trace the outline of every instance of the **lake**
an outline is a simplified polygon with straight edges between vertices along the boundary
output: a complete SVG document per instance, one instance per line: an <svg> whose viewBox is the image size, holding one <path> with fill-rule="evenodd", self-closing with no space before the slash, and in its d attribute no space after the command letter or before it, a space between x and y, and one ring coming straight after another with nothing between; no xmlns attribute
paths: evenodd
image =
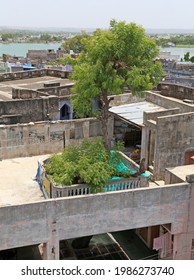
<svg viewBox="0 0 194 280"><path fill-rule="evenodd" d="M30 50L44 50L53 49L56 51L61 45L61 43L9 43L0 43L0 56L1 58L2 54L7 54L12 56L16 55L17 56L21 56L25 57L29 49Z"/></svg>
<svg viewBox="0 0 194 280"><path fill-rule="evenodd" d="M0 43L0 57L1 57L3 53L10 55L23 56L25 57L27 53L28 50L44 50L53 49L56 51L61 45L61 43L13 43L7 44L9 43L3 43L5 44ZM194 48L182 48L174 47L170 47L168 48L161 48L160 51L171 52L172 55L181 55L179 56L183 58L183 57L186 52L190 52L190 56L194 56Z"/></svg>
<svg viewBox="0 0 194 280"><path fill-rule="evenodd" d="M185 53L190 52L190 57L193 56L194 56L194 48L184 48L180 47L182 48L176 47L170 47L168 48L160 48L160 51L165 52L171 52L172 55L180 55L180 58L183 58Z"/></svg>

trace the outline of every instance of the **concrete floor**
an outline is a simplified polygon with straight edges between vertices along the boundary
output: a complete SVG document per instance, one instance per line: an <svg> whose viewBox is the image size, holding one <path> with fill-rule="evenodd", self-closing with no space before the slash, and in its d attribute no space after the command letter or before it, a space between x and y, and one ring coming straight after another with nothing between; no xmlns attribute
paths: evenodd
<svg viewBox="0 0 194 280"><path fill-rule="evenodd" d="M43 200L44 198L42 193L38 184L34 179L36 175L38 165L37 160L45 156L32 156L34 157L29 157L9 159L0 161L0 207L7 205L25 204L25 203Z"/></svg>
<svg viewBox="0 0 194 280"><path fill-rule="evenodd" d="M7 205L14 205L43 200L44 198L37 181L34 179L36 175L38 164L38 159L46 157L49 155L45 155L43 156L38 156L19 158L9 159L0 161L0 207ZM122 232L117 232L111 233L116 242L115 242L106 234L92 237L90 248L85 250L77 251L77 259L127 259L126 254L131 259L139 259L146 258L152 254L152 253L139 238L133 235L133 231L126 231ZM35 246L32 250L26 247L27 248L21 248L17 253L17 259L41 259L41 257L36 253L40 251Z"/></svg>

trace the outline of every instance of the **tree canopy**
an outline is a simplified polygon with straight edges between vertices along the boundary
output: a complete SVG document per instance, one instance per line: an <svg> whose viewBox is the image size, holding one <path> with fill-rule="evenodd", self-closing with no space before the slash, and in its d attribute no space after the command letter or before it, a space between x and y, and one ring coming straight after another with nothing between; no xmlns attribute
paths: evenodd
<svg viewBox="0 0 194 280"><path fill-rule="evenodd" d="M112 176L116 176L129 177L131 173L125 170L122 173L118 171L116 166L121 162L119 155L116 151L120 149L119 144L115 148L114 153L107 154L104 145L100 139L94 139L91 141L85 139L82 144L77 146L73 145L67 146L62 154L58 154L51 157L46 165L46 170L48 175L51 180L60 185L68 185L80 183L84 183L88 184L91 188L91 192L96 192L101 191L102 186L105 185Z"/></svg>
<svg viewBox="0 0 194 280"><path fill-rule="evenodd" d="M85 50L84 43L84 39L89 39L90 37L91 36L85 33L81 33L83 34L80 34L68 39L62 44L62 48L68 53L71 51L69 50L73 50L74 53L78 54L83 51Z"/></svg>
<svg viewBox="0 0 194 280"><path fill-rule="evenodd" d="M125 87L130 88L133 94L142 96L144 91L152 89L154 85L158 83L163 72L161 64L153 61L158 53L158 49L154 40L145 36L145 31L142 27L132 23L127 24L123 21L119 22L112 20L110 23L110 28L107 30L98 29L89 40L84 41L85 52L80 57L77 64L74 68L74 72L72 77L76 82L73 88L73 92L77 94L76 98L72 99L73 106L77 115L81 117L90 116L94 113L92 106L92 100L100 100L101 104L101 110L97 112L101 118L104 141L106 148L108 149L110 142L107 128L109 115L109 105L111 100L110 95L123 93Z"/></svg>
<svg viewBox="0 0 194 280"><path fill-rule="evenodd" d="M190 52L186 52L184 55L184 61L189 62L190 62L194 63L194 56L190 57Z"/></svg>

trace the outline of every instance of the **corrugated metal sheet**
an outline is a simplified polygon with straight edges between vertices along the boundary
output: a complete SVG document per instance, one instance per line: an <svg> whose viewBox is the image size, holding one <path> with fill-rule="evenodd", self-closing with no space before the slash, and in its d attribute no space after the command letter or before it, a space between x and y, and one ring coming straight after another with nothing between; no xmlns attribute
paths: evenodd
<svg viewBox="0 0 194 280"><path fill-rule="evenodd" d="M111 107L109 110L109 111L130 122L136 124L134 125L142 126L143 124L143 112L153 112L160 111L164 110L164 108L150 102L144 101L142 102L135 103L123 105Z"/></svg>

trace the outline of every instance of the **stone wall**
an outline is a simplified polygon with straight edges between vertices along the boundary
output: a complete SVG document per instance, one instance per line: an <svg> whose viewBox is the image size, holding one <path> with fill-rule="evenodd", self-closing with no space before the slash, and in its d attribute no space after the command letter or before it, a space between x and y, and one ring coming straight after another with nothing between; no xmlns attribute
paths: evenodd
<svg viewBox="0 0 194 280"><path fill-rule="evenodd" d="M165 109L161 111L151 112L144 112L143 115L143 120L144 124L147 124L147 121L151 120L156 122L158 117L171 115L176 114L177 114L181 111L180 110L179 108L175 108L173 109Z"/></svg>
<svg viewBox="0 0 194 280"><path fill-rule="evenodd" d="M87 138L98 137L102 135L101 128L101 123L97 120L93 118L88 119L83 119L67 121L60 121L32 123L25 124L11 125L0 125L0 159L4 159L29 156L62 152L65 146L72 144L77 144L84 140L82 138ZM110 120L109 127L109 132L112 133L113 129L113 121Z"/></svg>
<svg viewBox="0 0 194 280"><path fill-rule="evenodd" d="M194 111L194 107L193 105L184 103L180 100L163 96L159 93L161 92L155 92L147 91L145 97L146 101L151 102L167 109L179 108L180 109L180 113L183 113L190 112Z"/></svg>
<svg viewBox="0 0 194 280"><path fill-rule="evenodd" d="M45 91L46 92L42 92L38 90L27 89L16 87L18 88L12 88L12 99L31 99L40 98L42 96L49 96L49 94ZM9 102L11 102L10 100Z"/></svg>
<svg viewBox="0 0 194 280"><path fill-rule="evenodd" d="M166 168L165 171L165 184L172 184L181 183L185 180L182 179L171 171Z"/></svg>
<svg viewBox="0 0 194 280"><path fill-rule="evenodd" d="M25 88L16 87L12 88L12 99L30 99L37 98L42 96L46 96L53 95L60 97L63 96L67 96L71 94L71 88L73 84L68 85L60 86L56 87L52 87L40 88L36 90L29 89Z"/></svg>
<svg viewBox="0 0 194 280"><path fill-rule="evenodd" d="M59 70L49 69L38 69L34 70L24 71L12 73L6 73L0 74L0 82L8 81L12 80L23 79L39 77L44 76L50 76L64 78L68 78L69 74L71 74L71 72Z"/></svg>
<svg viewBox="0 0 194 280"><path fill-rule="evenodd" d="M175 84L163 82L159 84L158 83L157 90L158 90L162 93L160 94L167 97L173 97L182 100L186 99L193 100L194 102L194 88L192 87L187 86L178 84Z"/></svg>
<svg viewBox="0 0 194 280"><path fill-rule="evenodd" d="M146 99L144 98L143 98L136 96L132 95L132 93L130 92L124 92L123 94L115 95L110 96L114 98L110 103L110 105L111 107L116 106L127 104L133 103L140 102Z"/></svg>
<svg viewBox="0 0 194 280"><path fill-rule="evenodd" d="M27 54L27 58L34 59L41 59L39 58L45 59L47 58L48 50L28 50Z"/></svg>
<svg viewBox="0 0 194 280"><path fill-rule="evenodd" d="M63 96L70 95L71 93L71 87L74 85L72 84L67 84L69 85L60 86L56 87L42 88L36 90L43 93L46 93L50 95Z"/></svg>
<svg viewBox="0 0 194 280"><path fill-rule="evenodd" d="M23 100L1 101L0 104L0 116L3 116L9 118L9 116L16 115L20 115L20 121L21 123L41 121L51 119L56 119L56 116L58 116L58 97L52 96L44 97L43 95L42 98L28 99ZM26 91L27 96L28 95L33 93L30 91Z"/></svg>
<svg viewBox="0 0 194 280"><path fill-rule="evenodd" d="M146 157L146 166L153 165L154 167L153 171L154 179L160 179L164 180L164 174L165 168L178 166L185 164L185 152L188 150L194 150L194 134L192 129L194 120L193 119L194 109L193 105L184 103L180 100L169 97L162 96L161 94L154 92L146 92L146 100L153 103L165 108L161 111L157 112L144 112L144 123L145 127L142 131L142 148L141 157Z"/></svg>
<svg viewBox="0 0 194 280"><path fill-rule="evenodd" d="M159 179L164 178L164 174L165 168L178 166L185 164L185 153L188 149L190 150L194 149L194 130L192 129L194 126L194 112L190 113L180 114L169 116L159 117L157 118L156 129L155 147L154 164L154 173L155 179Z"/></svg>
<svg viewBox="0 0 194 280"><path fill-rule="evenodd" d="M171 83L179 85L185 85L183 86L193 87L194 85L194 77L192 76L183 76L179 75L181 76L172 76L167 79L163 82L162 83L162 84L166 82L167 83Z"/></svg>

